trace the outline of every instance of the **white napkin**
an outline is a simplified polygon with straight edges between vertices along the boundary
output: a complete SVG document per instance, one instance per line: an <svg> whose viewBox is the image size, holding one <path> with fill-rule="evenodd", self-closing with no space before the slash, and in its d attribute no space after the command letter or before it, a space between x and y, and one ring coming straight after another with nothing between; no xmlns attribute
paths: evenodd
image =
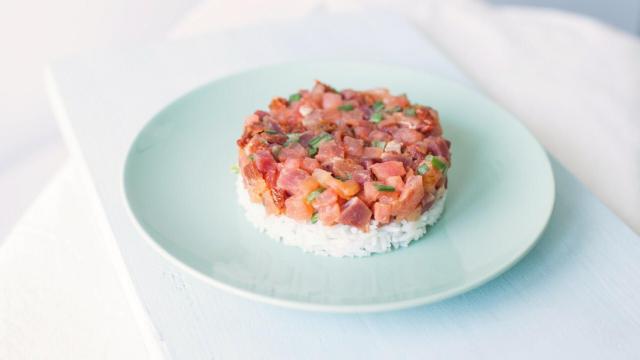
<svg viewBox="0 0 640 360"><path fill-rule="evenodd" d="M141 330L122 283L115 270L108 244L101 235L89 200L83 187L79 187L76 174L68 163L62 168L24 216L0 249L0 359L145 359L149 357Z"/></svg>
<svg viewBox="0 0 640 360"><path fill-rule="evenodd" d="M173 31L173 37L183 37L210 30L220 30L258 22L300 17L319 11L357 11L375 7L401 13L411 19L463 69L491 97L517 115L547 149L553 155L639 234L640 226L640 41L593 20L553 10L516 7L497 8L478 1L462 0L447 1L427 0L302 0L294 2L283 0L262 1L250 0L243 2L207 1L194 9ZM393 44L381 44L381 51L393 51Z"/></svg>

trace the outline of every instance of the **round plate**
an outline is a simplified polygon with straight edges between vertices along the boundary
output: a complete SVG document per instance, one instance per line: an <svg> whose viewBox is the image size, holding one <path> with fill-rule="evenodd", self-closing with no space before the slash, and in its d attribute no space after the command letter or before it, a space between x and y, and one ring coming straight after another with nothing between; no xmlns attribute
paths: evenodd
<svg viewBox="0 0 640 360"><path fill-rule="evenodd" d="M249 298L279 305L311 310L343 312L384 311L425 304L456 295L482 284L509 268L532 247L546 225L554 204L554 184L552 171L545 151L514 117L486 98L462 86L425 73L404 68L376 64L331 62L290 64L263 68L216 80L191 92L169 105L149 122L132 145L125 167L124 186L130 209L142 230L160 252L211 284ZM394 93L407 93L412 101L432 106L439 111L445 136L452 141L452 167L449 173L449 190L444 215L425 237L400 250L364 258L332 258L303 253L300 249L283 245L258 232L245 218L236 200L235 175L230 169L237 159L236 140L242 132L244 118L258 109L265 109L273 96L287 96L299 89L311 87L315 79L343 88L365 89L386 86Z"/></svg>

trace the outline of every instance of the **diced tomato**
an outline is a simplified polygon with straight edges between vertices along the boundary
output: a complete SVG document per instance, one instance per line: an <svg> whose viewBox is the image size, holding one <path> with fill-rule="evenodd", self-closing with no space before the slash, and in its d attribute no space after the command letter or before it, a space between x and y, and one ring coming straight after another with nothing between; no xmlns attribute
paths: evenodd
<svg viewBox="0 0 640 360"><path fill-rule="evenodd" d="M335 178L328 172L319 168L314 170L312 175L323 187L333 189L337 195L345 199L348 199L352 197L360 191L360 185L356 182L352 180L342 181Z"/></svg>
<svg viewBox="0 0 640 360"><path fill-rule="evenodd" d="M284 203L284 199L280 205L273 195L273 191L265 191L262 195L262 202L265 207L267 213L270 214L279 215L282 211Z"/></svg>

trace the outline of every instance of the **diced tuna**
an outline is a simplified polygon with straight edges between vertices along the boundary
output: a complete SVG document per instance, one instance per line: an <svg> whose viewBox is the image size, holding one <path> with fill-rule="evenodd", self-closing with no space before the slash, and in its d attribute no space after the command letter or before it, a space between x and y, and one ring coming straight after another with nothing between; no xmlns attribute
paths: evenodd
<svg viewBox="0 0 640 360"><path fill-rule="evenodd" d="M322 224L328 226L337 223L340 217L341 212L340 207L337 203L333 203L333 204L320 207L318 210L318 218Z"/></svg>
<svg viewBox="0 0 640 360"><path fill-rule="evenodd" d="M374 174L379 180L383 181L387 178L391 176L403 176L406 172L403 163L398 161L385 161L387 162L378 163L371 166L371 169Z"/></svg>
<svg viewBox="0 0 640 360"><path fill-rule="evenodd" d="M364 145L364 141L361 139L356 139L346 135L343 139L346 154L353 157L362 157L363 153Z"/></svg>
<svg viewBox="0 0 640 360"><path fill-rule="evenodd" d="M314 169L321 167L319 163L316 159L307 157L303 159L301 166L302 169L310 173L312 173Z"/></svg>
<svg viewBox="0 0 640 360"><path fill-rule="evenodd" d="M355 171L364 170L362 166L351 159L335 158L331 161L331 169L334 175L339 178L344 179L349 179L353 178L353 174Z"/></svg>
<svg viewBox="0 0 640 360"><path fill-rule="evenodd" d="M396 191L402 191L404 187L404 183L401 176L391 176L385 179L385 184L389 185L394 187Z"/></svg>
<svg viewBox="0 0 640 360"><path fill-rule="evenodd" d="M362 158L364 159L368 159L377 160L381 159L381 154L382 156L383 151L381 148L377 147L366 147L363 149L363 153Z"/></svg>
<svg viewBox="0 0 640 360"><path fill-rule="evenodd" d="M299 158L289 158L285 160L284 165L285 168L294 169L300 168L302 163L302 160Z"/></svg>
<svg viewBox="0 0 640 360"><path fill-rule="evenodd" d="M408 178L404 187L396 204L392 210L392 214L398 217L398 219L402 219L406 218L414 211L417 206L419 206L424 195L423 185L421 176L416 175Z"/></svg>
<svg viewBox="0 0 640 360"><path fill-rule="evenodd" d="M372 213L365 203L361 201L358 197L353 197L342 206L341 213L338 221L339 223L356 227L364 231L368 231L368 228Z"/></svg>
<svg viewBox="0 0 640 360"><path fill-rule="evenodd" d="M373 206L374 219L380 223L381 224L386 224L390 222L391 216L391 205L378 202L376 202Z"/></svg>
<svg viewBox="0 0 640 360"><path fill-rule="evenodd" d="M312 206L317 209L317 208L334 204L338 202L338 197L335 191L331 189L327 189L322 192L322 193L318 195L312 203Z"/></svg>
<svg viewBox="0 0 640 360"><path fill-rule="evenodd" d="M424 135L418 131L408 128L399 128L393 135L395 141L406 144L413 144L423 139Z"/></svg>
<svg viewBox="0 0 640 360"><path fill-rule="evenodd" d="M301 222L310 220L313 214L313 208L309 205L305 201L304 197L300 196L293 196L288 198L285 202L285 214L293 219Z"/></svg>
<svg viewBox="0 0 640 360"><path fill-rule="evenodd" d="M320 144L318 148L318 153L315 158L320 162L324 162L335 157L340 157L344 158L344 150L341 146L337 144L335 140L330 140L332 141L327 141Z"/></svg>
<svg viewBox="0 0 640 360"><path fill-rule="evenodd" d="M308 173L301 169L291 169L285 167L280 173L278 177L277 183L277 187L287 192L292 195L298 193L300 187L310 176Z"/></svg>
<svg viewBox="0 0 640 360"><path fill-rule="evenodd" d="M334 109L338 107L342 104L342 98L340 94L332 93L324 93L322 99L322 107L325 109Z"/></svg>
<svg viewBox="0 0 640 360"><path fill-rule="evenodd" d="M285 161L286 159L293 158L302 159L307 156L307 150L303 146L298 143L295 143L283 148L282 148L278 155L278 159L281 161Z"/></svg>
<svg viewBox="0 0 640 360"><path fill-rule="evenodd" d="M369 140L372 141L376 140L379 141L389 141L393 138L392 137L389 133L382 131L378 130L374 130L369 133Z"/></svg>
<svg viewBox="0 0 640 360"><path fill-rule="evenodd" d="M351 178L356 182L361 185L365 183L366 182L371 180L371 174L369 170L365 169L357 169L359 170L354 170L351 174Z"/></svg>

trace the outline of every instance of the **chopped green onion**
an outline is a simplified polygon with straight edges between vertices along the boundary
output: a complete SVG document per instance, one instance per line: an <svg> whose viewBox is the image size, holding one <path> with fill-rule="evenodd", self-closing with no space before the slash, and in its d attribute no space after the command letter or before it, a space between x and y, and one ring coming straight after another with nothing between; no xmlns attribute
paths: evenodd
<svg viewBox="0 0 640 360"><path fill-rule="evenodd" d="M301 95L299 93L295 93L289 96L289 102L293 102L298 101L301 99Z"/></svg>
<svg viewBox="0 0 640 360"><path fill-rule="evenodd" d="M386 146L386 142L384 141L377 140L373 140L371 143L372 146L375 147L380 148L384 150L385 146Z"/></svg>
<svg viewBox="0 0 640 360"><path fill-rule="evenodd" d="M313 224L317 223L318 219L318 213L316 212L312 215L311 219L311 223Z"/></svg>
<svg viewBox="0 0 640 360"><path fill-rule="evenodd" d="M332 136L326 133L322 133L309 141L309 145L308 150L310 156L313 157L318 153L318 148L321 143L328 141L332 139Z"/></svg>
<svg viewBox="0 0 640 360"><path fill-rule="evenodd" d="M326 133L323 133L313 138L309 141L309 146L316 147L320 144L333 138L332 137L332 136Z"/></svg>
<svg viewBox="0 0 640 360"><path fill-rule="evenodd" d="M248 157L250 161L254 161L254 154L250 154Z"/></svg>
<svg viewBox="0 0 640 360"><path fill-rule="evenodd" d="M415 108L408 108L404 110L404 115L409 116L416 116L416 112Z"/></svg>
<svg viewBox="0 0 640 360"><path fill-rule="evenodd" d="M426 163L422 163L419 167L418 165L417 172L418 174L423 175L428 172L429 168L427 164Z"/></svg>
<svg viewBox="0 0 640 360"><path fill-rule="evenodd" d="M315 200L318 195L319 195L326 190L323 188L319 188L308 194L308 195L306 198L307 202L310 203L314 200Z"/></svg>
<svg viewBox="0 0 640 360"><path fill-rule="evenodd" d="M274 134L278 134L278 131L271 129L266 130L264 131L265 133L273 135Z"/></svg>
<svg viewBox="0 0 640 360"><path fill-rule="evenodd" d="M337 108L341 111L350 111L354 109L354 106L351 104L345 104L340 106Z"/></svg>
<svg viewBox="0 0 640 360"><path fill-rule="evenodd" d="M373 114L370 119L372 123L380 123L378 122L382 121L383 116L381 112L377 112Z"/></svg>
<svg viewBox="0 0 640 360"><path fill-rule="evenodd" d="M238 174L239 172L239 168L237 164L233 164L230 168L230 170L234 173Z"/></svg>
<svg viewBox="0 0 640 360"><path fill-rule="evenodd" d="M286 142L284 144L285 147L297 142L298 142L301 135L300 133L288 133L290 134L286 134L288 138Z"/></svg>
<svg viewBox="0 0 640 360"><path fill-rule="evenodd" d="M383 102L381 101L376 101L373 105L372 109L373 109L374 112L378 112L384 109L385 106Z"/></svg>
<svg viewBox="0 0 640 360"><path fill-rule="evenodd" d="M447 167L446 163L437 157L433 157L431 161L432 165L434 166L441 171L444 171Z"/></svg>
<svg viewBox="0 0 640 360"><path fill-rule="evenodd" d="M395 191L395 187L389 185L379 184L374 184L375 188L379 191L384 192L391 192Z"/></svg>

